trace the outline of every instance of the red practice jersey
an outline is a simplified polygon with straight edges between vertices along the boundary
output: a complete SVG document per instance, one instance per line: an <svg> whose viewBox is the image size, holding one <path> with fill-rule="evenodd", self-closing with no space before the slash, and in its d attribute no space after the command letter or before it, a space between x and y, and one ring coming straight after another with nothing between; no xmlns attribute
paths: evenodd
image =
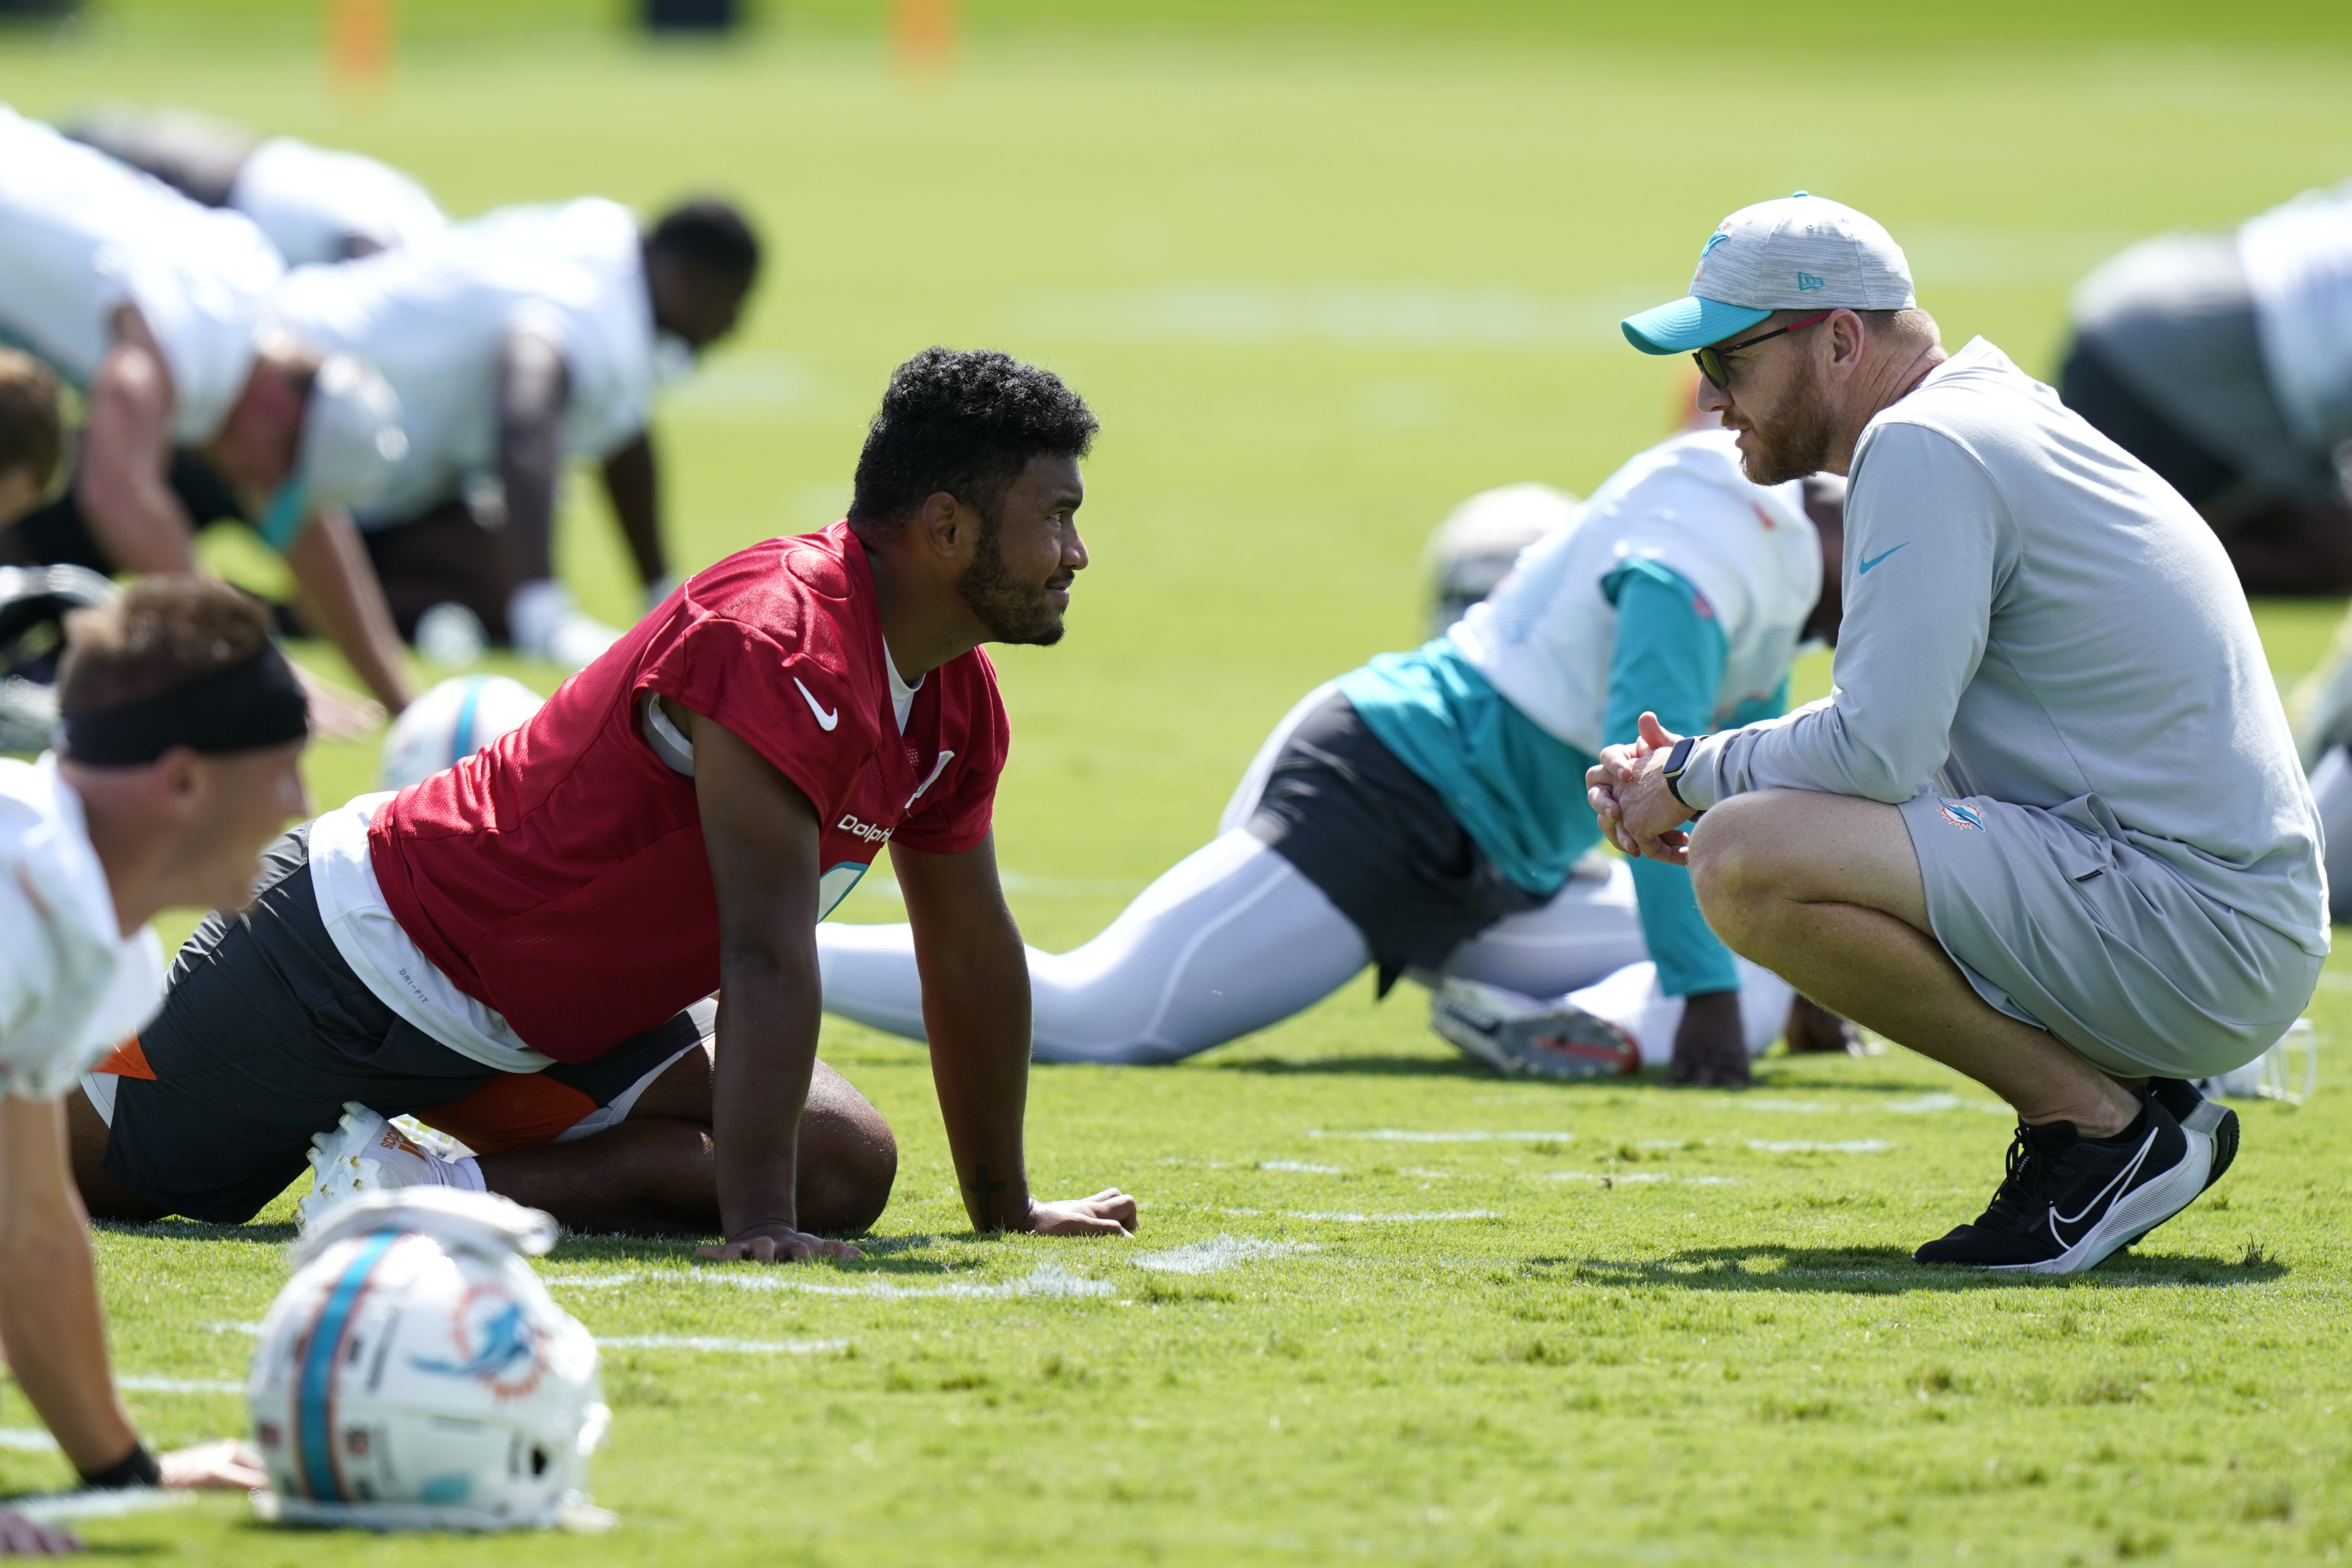
<svg viewBox="0 0 2352 1568"><path fill-rule="evenodd" d="M463 992L499 1011L526 1044L560 1061L588 1061L715 990L720 982L718 914L693 780L669 768L643 736L644 694L656 691L745 739L809 797L822 822L819 919L841 900L887 840L931 854L969 851L984 841L1010 733L991 664L977 648L932 671L918 690L902 736L894 714L871 567L846 522L816 533L756 544L694 576L610 650L563 685L533 719L485 750L401 793L379 809L369 828L372 861L389 909L403 929Z"/></svg>

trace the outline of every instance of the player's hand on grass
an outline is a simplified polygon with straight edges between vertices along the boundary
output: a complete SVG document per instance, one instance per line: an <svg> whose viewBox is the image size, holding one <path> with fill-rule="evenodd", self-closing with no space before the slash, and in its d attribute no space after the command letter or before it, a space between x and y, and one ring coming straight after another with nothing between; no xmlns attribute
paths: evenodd
<svg viewBox="0 0 2352 1568"><path fill-rule="evenodd" d="M1852 1022L1799 994L1792 1001L1783 1034L1790 1054L1815 1053L1864 1054L1859 1030Z"/></svg>
<svg viewBox="0 0 2352 1568"><path fill-rule="evenodd" d="M1747 1088L1753 1082L1738 991L1690 994L1685 999L1682 1019L1677 1027L1669 1070L1669 1080L1679 1086Z"/></svg>
<svg viewBox="0 0 2352 1568"><path fill-rule="evenodd" d="M269 1481L256 1452L245 1443L231 1438L164 1453L156 1458L162 1487L182 1489L251 1490L267 1487Z"/></svg>
<svg viewBox="0 0 2352 1568"><path fill-rule="evenodd" d="M84 1543L70 1532L47 1528L14 1512L0 1512L0 1557L60 1555L82 1552Z"/></svg>
<svg viewBox="0 0 2352 1568"><path fill-rule="evenodd" d="M696 1248L699 1257L715 1261L801 1262L816 1258L857 1259L865 1255L851 1244L805 1233L780 1223L752 1226L719 1244L704 1244Z"/></svg>
<svg viewBox="0 0 2352 1568"><path fill-rule="evenodd" d="M1113 1187L1085 1198L1057 1202L1032 1202L1024 1229L1039 1236L1065 1236L1107 1234L1133 1235L1138 1225L1138 1205L1134 1198Z"/></svg>

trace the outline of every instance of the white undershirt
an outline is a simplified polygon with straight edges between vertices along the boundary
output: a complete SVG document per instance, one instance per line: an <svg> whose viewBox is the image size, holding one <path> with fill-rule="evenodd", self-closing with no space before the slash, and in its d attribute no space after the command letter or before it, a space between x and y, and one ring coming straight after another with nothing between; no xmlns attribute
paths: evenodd
<svg viewBox="0 0 2352 1568"><path fill-rule="evenodd" d="M552 1059L530 1048L496 1010L467 994L425 954L390 910L373 869L367 827L377 807L392 797L389 792L361 795L314 820L310 827L310 866L320 917L341 955L373 995L415 1027L458 1054L504 1072L531 1072L552 1065Z"/></svg>
<svg viewBox="0 0 2352 1568"><path fill-rule="evenodd" d="M892 703L898 729L903 735L908 722L913 700L922 683L922 677L910 684L902 679L886 646L884 662L890 688Z"/></svg>

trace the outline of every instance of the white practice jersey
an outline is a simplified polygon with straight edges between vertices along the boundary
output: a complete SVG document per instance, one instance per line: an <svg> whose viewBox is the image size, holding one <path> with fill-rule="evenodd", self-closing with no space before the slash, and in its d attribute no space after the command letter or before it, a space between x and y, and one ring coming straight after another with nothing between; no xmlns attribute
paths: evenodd
<svg viewBox="0 0 2352 1568"><path fill-rule="evenodd" d="M500 349L510 332L525 331L549 339L562 353L570 381L562 432L567 457L604 458L633 438L646 424L656 381L655 335L635 221L627 209L608 200L588 198L560 205L504 209L452 227L437 238L341 265L299 268L288 274L274 300L278 320L306 341L361 355L378 368L400 397L409 447L386 488L357 517L362 527L399 524L462 494L469 479L497 471L499 425L497 394Z"/></svg>
<svg viewBox="0 0 2352 1568"><path fill-rule="evenodd" d="M0 332L52 364L66 380L85 388L112 342L111 314L125 304L137 307L161 349L173 383L173 436L181 444L200 445L216 434L244 386L255 358L255 337L284 268L273 246L242 214L203 206L144 174L0 105Z"/></svg>
<svg viewBox="0 0 2352 1568"><path fill-rule="evenodd" d="M289 267L344 260L353 237L367 241L376 250L391 250L432 239L449 228L449 220L424 187L406 174L362 154L319 148L288 136L262 142L243 163L228 193L228 206L247 216L265 234Z"/></svg>
<svg viewBox="0 0 2352 1568"><path fill-rule="evenodd" d="M2352 435L2352 183L2330 191L2313 191L2244 224L2237 241L2253 300L2263 362L2291 432L2306 446L2324 449Z"/></svg>
<svg viewBox="0 0 2352 1568"><path fill-rule="evenodd" d="M34 764L0 758L0 1092L28 1100L52 1100L152 1016L163 1000L164 975L163 948L152 926L121 935L105 873L89 839L80 800L58 773L52 755Z"/></svg>
<svg viewBox="0 0 2352 1568"><path fill-rule="evenodd" d="M1590 754L1601 752L1617 613L1601 588L1604 579L1631 559L1650 559L1690 583L1717 617L1728 645L1726 671L1715 707L1719 724L1745 700L1768 697L1780 686L1820 594L1822 572L1818 534L1801 503L1801 480L1759 488L1744 478L1733 431L1711 430L1677 436L1633 458L1591 494L1574 523L1528 546L1507 578L1447 633L1461 652L1514 706L1554 737Z"/></svg>

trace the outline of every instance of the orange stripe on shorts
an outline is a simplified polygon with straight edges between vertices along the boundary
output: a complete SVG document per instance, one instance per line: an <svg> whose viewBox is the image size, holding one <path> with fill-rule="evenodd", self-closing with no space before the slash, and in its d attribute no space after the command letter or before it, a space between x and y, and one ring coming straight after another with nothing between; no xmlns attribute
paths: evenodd
<svg viewBox="0 0 2352 1568"><path fill-rule="evenodd" d="M157 1076L144 1057L142 1045L138 1036L133 1035L121 1043L102 1061L91 1070L96 1073L154 1081Z"/></svg>
<svg viewBox="0 0 2352 1568"><path fill-rule="evenodd" d="M502 1073L459 1100L414 1112L417 1121L457 1139L478 1153L492 1153L550 1142L598 1108L595 1101L585 1093L540 1074Z"/></svg>

